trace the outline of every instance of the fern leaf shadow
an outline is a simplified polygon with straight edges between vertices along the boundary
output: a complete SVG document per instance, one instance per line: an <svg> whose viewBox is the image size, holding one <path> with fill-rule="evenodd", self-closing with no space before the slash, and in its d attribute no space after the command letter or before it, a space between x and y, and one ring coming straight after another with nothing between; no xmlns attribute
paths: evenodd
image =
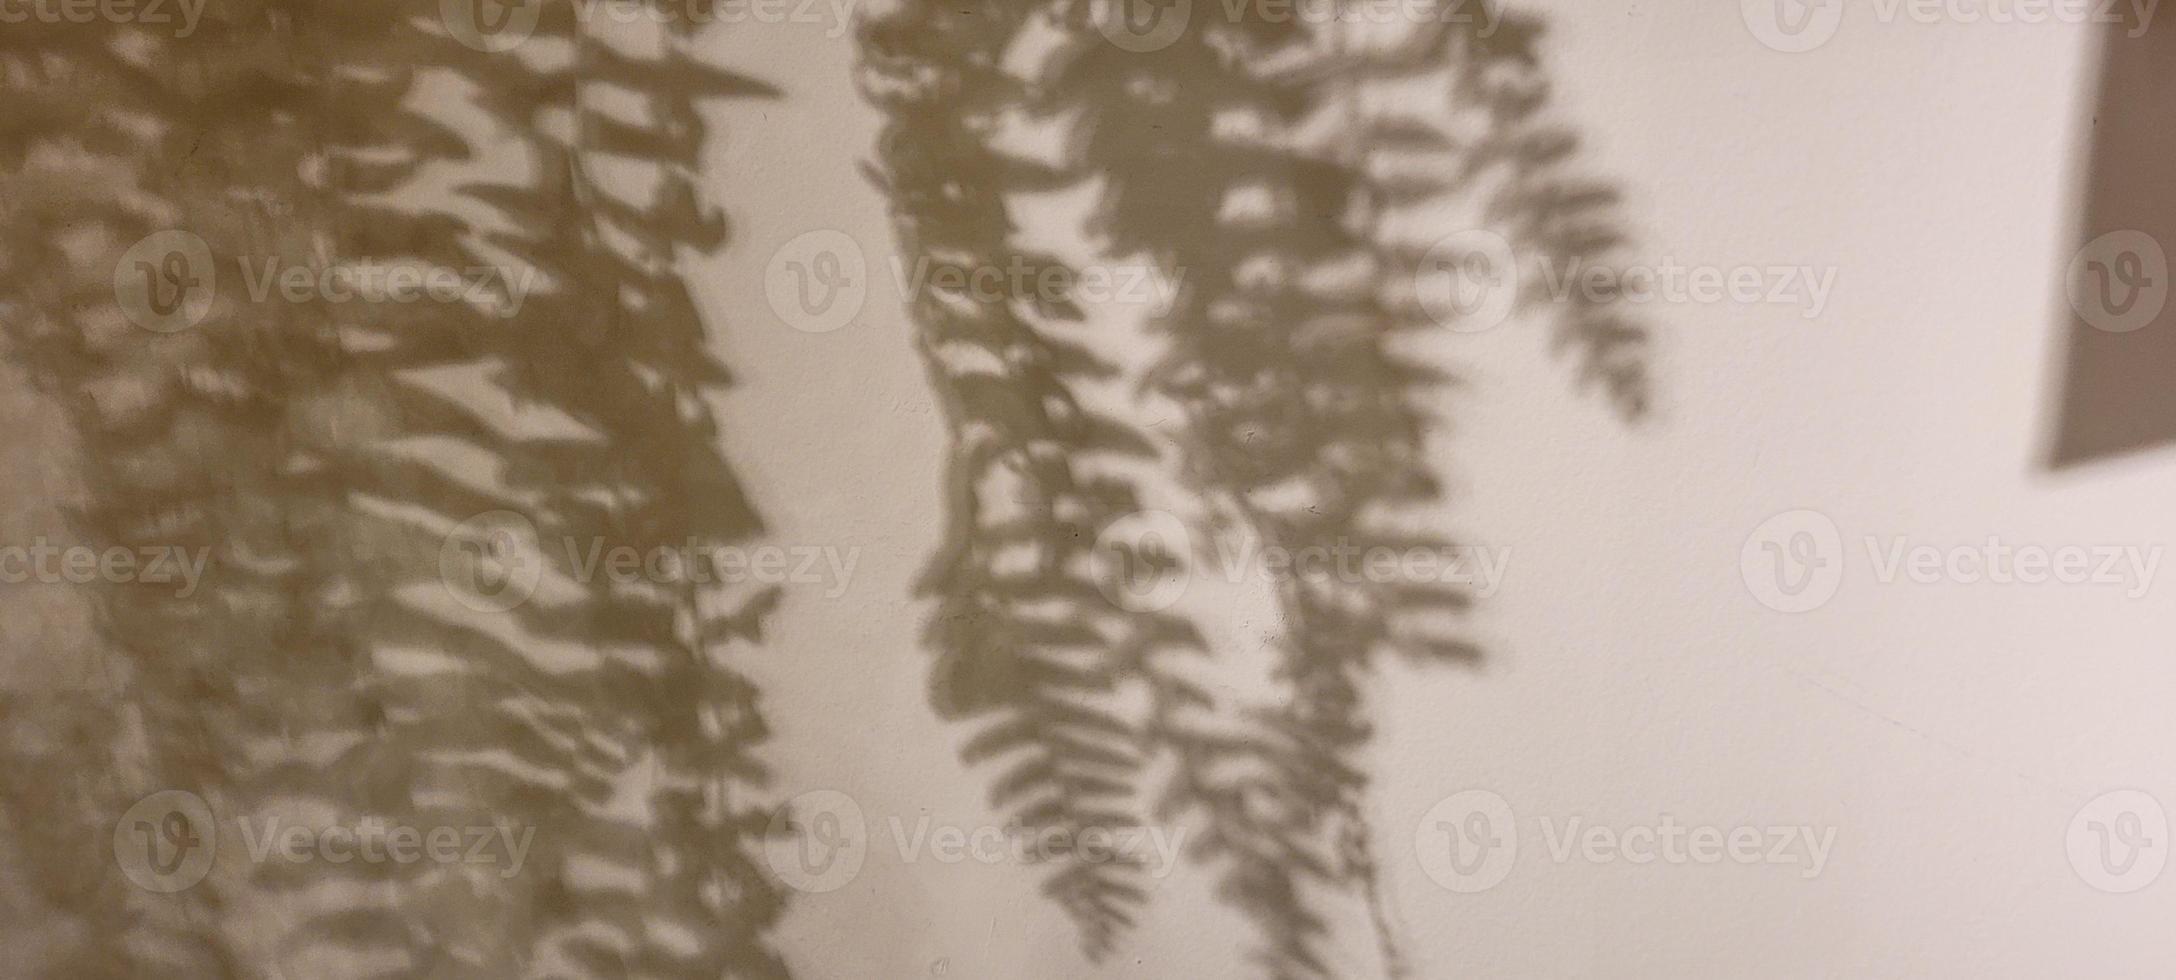
<svg viewBox="0 0 2176 980"><path fill-rule="evenodd" d="M1264 575L1281 620L1271 701L1236 704L1203 674L1231 660L1183 610L1143 606L1099 576L1116 567L1148 575L1201 574L1213 548L1118 532L1142 512L1146 491L1124 473L1144 461L1174 468L1203 516L1190 543L1242 537L1286 555L1453 550L1459 546L1418 519L1444 496L1427 455L1430 392L1457 383L1456 370L1420 359L1412 342L1459 326L1416 292L1445 255L1394 230L1400 219L1446 198L1463 198L1521 260L1604 261L1625 245L1614 188L1577 172L1578 138L1550 118L1531 17L1482 22L1452 12L1386 40L1236 6L987 1L968 4L908 1L862 30L864 92L886 115L878 170L905 258L967 273L1026 260L1066 283L1078 272L1033 246L1011 197L1055 187L1093 187L1092 234L1109 257L1147 256L1179 290L1144 326L1161 350L1137 385L1140 399L1180 407L1184 423L1170 439L1123 411L1089 411L1080 391L1119 370L1065 336L1079 306L1018 285L1003 296L935 286L908 297L925 361L950 419L949 529L922 588L931 597L932 699L943 716L981 723L962 757L1000 766L991 801L1034 828L1134 827L1144 817L1193 829L1189 856L1219 874L1222 896L1256 925L1260 969L1278 979L1333 976L1342 895L1365 904L1385 974L1407 971L1384 900L1367 808L1368 686L1387 653L1420 664L1470 664L1481 654L1457 627L1473 596L1455 584L1275 570ZM1555 303L1531 277L1511 305L1555 322L1554 341L1626 419L1649 408L1644 330L1605 301ZM1066 864L1051 871L1050 889L1078 923L1090 956L1105 956L1147 903L1134 869ZM1063 148L1044 157L1018 149L1023 125L1061 132ZM1429 104L1370 92L1414 80L1448 94Z"/></svg>
<svg viewBox="0 0 2176 980"><path fill-rule="evenodd" d="M783 904L755 849L780 825L754 797L766 781L759 691L733 664L759 641L776 594L708 585L616 582L581 561L598 548L736 545L764 530L722 451L713 398L729 380L681 268L727 242L727 222L697 194L711 136L699 105L776 91L698 59L690 39L714 18L660 3L654 29L605 37L567 0L542 2L530 37L498 52L462 43L436 1L270 0L213 7L186 38L114 24L11 29L0 45L7 147L0 205L14 219L5 263L12 355L69 414L94 493L74 522L86 542L188 548L210 557L203 589L185 597L129 585L100 590L100 643L113 687L88 697L10 706L12 728L66 734L71 769L102 778L7 793L11 827L49 828L66 841L37 872L51 905L88 927L46 967L51 976L786 976L767 935ZM229 864L176 898L147 894L108 874L80 883L126 807L155 788L193 792L226 817L529 833L525 869L374 862ZM125 323L113 277L121 252L159 229L182 229L208 245L212 302L188 328L156 334ZM310 270L419 267L474 280L456 302L342 302L327 289L287 302L252 294L248 264ZM448 565L478 518L499 515L527 529L513 561L545 583L528 602L465 604ZM466 99L472 124L452 123L441 107ZM463 172L492 179L447 188Z"/></svg>

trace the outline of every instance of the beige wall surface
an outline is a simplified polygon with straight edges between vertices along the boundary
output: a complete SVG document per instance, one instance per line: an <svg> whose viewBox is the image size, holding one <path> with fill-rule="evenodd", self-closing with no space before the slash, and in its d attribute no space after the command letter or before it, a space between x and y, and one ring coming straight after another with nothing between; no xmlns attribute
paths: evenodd
<svg viewBox="0 0 2176 980"><path fill-rule="evenodd" d="M1437 520L1506 562L1463 628L1486 652L1470 669L1388 666L1370 679L1369 820L1388 920L1412 977L2168 977L2176 964L2176 873L2164 875L2176 794L2176 583L2160 552L2176 535L2176 451L2150 451L2051 473L2045 464L2062 350L2102 29L1977 15L2010 5L1811 4L1814 34L1777 34L1766 0L1538 0L1557 114L1580 135L1584 166L1619 188L1631 245L1613 264L1669 276L1749 276L1763 287L1750 303L1693 292L1631 304L1654 334L1654 412L1630 427L1578 387L1534 317L1416 340L1415 356L1460 371L1466 384L1436 397L1430 462L1450 488ZM940 540L946 424L914 342L885 195L864 176L883 119L854 88L855 35L822 3L807 21L711 31L700 53L780 91L705 108L717 137L698 179L731 220L730 244L683 269L736 385L721 403L722 440L765 522L764 542L849 557L833 579L791 589L742 664L763 691L776 799L842 793L864 820L859 873L789 895L776 943L798 977L875 979L1254 978L1250 927L1196 865L1156 875L1137 927L1094 964L1030 865L940 854L930 834L1000 828L1007 816L986 802L993 770L959 761L968 730L932 712L918 577ZM0 593L0 668L19 678L81 669L88 614L78 599L35 590ZM863 257L855 316L817 332L780 314L797 239L842 234ZM0 441L9 535L60 534L67 440L17 431ZM1196 583L1183 607L1220 641L1259 653L1277 626L1261 590ZM1384 976L1363 900L1325 900L1338 941L1330 976ZM1030 234L1078 250L1082 200L1060 193L1022 205ZM1138 375L1147 338L1121 311L1091 309L1084 333ZM2089 566L2068 580L2022 581L2017 557L2084 554ZM58 432L55 414L1 374L0 410ZM1159 405L1133 403L1138 420L1162 432ZM10 884L0 908L32 907ZM1124 379L1096 397L1129 399Z"/></svg>
<svg viewBox="0 0 2176 980"><path fill-rule="evenodd" d="M1785 54L1762 44L1735 3L1548 3L1547 62L1594 161L1627 189L1639 258L1658 266L1807 267L1834 275L1826 303L1657 302L1640 309L1659 335L1659 417L1627 434L1594 401L1563 398L1562 366L1518 323L1430 345L1471 372L1440 461L1457 478L1456 525L1512 552L1503 586L1477 613L1491 659L1475 672L1392 671L1383 681L1375 831L1417 976L2162 976L2176 955L2169 881L2114 895L2085 882L2067 854L2074 815L2111 789L2176 794L2171 585L1922 583L1880 572L1892 546L2158 547L2176 533L2176 457L2151 454L2052 476L2041 469L2084 129L2099 34L2076 24L1884 21L1857 4L1819 49ZM789 603L770 670L788 786L847 790L874 819L930 813L967 827L992 819L923 706L918 608L897 597L930 544L939 427L889 281L873 273L866 312L849 327L817 336L786 329L761 308L726 307L732 362L746 366L737 434L785 540L821 540L820 524L845 520L869 536L851 607ZM1076 960L1064 924L1016 869L901 861L879 846L853 886L800 901L788 930L818 976L1242 977L1242 928L1184 873L1164 881L1141 934L1101 970ZM740 240L716 271L719 296L752 295L767 246L812 228L843 229L876 256L889 245L877 194L851 170L845 150L869 146L877 121L849 90L850 45L781 33L736 48L736 63L782 84L786 99L729 113L720 193L740 217ZM1552 854L1552 833L1663 827L1834 831L1825 865L1592 861ZM1802 613L1771 611L1750 591L1740 558L1763 521L1802 508L1827 516L1842 540L1842 578L1830 602ZM1506 879L1473 895L1441 888L1421 867L1422 819L1442 799L1475 788L1501 795L1515 817L1519 854Z"/></svg>

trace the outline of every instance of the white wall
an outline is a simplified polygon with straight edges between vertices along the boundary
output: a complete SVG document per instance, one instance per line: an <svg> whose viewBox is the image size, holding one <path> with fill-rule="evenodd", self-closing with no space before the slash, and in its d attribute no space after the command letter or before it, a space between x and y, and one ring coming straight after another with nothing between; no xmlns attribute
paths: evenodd
<svg viewBox="0 0 2176 980"><path fill-rule="evenodd" d="M1834 291L1818 319L1793 306L1655 305L1644 309L1660 338L1658 419L1630 433L1570 386L1533 326L1444 339L1440 351L1474 373L1442 462L1459 487L1458 528L1513 551L1508 580L1476 619L1491 659L1476 673L1394 674L1383 682L1378 841L1419 976L2165 976L2176 951L2176 879L2123 895L2090 888L2065 853L2072 814L2103 791L2134 786L2176 801L2175 583L2130 599L2121 587L1879 582L1862 538L1919 544L2160 545L2176 534L2176 457L2162 453L2052 477L2036 468L2053 362L2097 36L2082 26L1880 23L1859 6L1821 49L1784 55L1758 44L1731 2L1550 0L1550 65L1597 170L1622 180L1645 256L1698 265L1809 265L1835 271ZM776 622L764 668L782 793L840 788L871 816L972 826L994 820L927 702L910 579L933 545L942 432L889 277L884 202L852 167L869 154L877 118L851 91L852 40L812 27L742 32L720 55L787 90L784 100L728 107L716 195L736 217L735 245L698 272L741 380L732 441L781 542L858 544L861 563L841 600L796 596ZM1163 881L1147 924L1111 964L1091 970L1028 868L907 862L880 845L852 886L797 901L785 939L804 975L822 977L1242 977L1243 929L1192 872ZM1681 825L1809 825L1836 833L1825 868L1554 862L1541 819L1633 828L1669 816ZM760 302L764 262L782 242L815 227L847 231L872 257L871 293L861 318L826 335L791 330ZM1438 887L1416 859L1416 826L1437 800L1474 787L1499 793L1515 812L1522 851L1508 879L1475 895ZM1832 602L1797 615L1764 608L1740 578L1741 547L1771 514L1817 509L1841 530L1845 576Z"/></svg>

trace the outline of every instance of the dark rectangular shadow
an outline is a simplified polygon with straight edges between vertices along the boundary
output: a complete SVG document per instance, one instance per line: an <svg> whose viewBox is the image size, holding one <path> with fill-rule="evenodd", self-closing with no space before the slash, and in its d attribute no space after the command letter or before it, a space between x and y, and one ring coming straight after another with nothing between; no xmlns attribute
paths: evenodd
<svg viewBox="0 0 2176 980"><path fill-rule="evenodd" d="M2104 45L2101 81L2094 108L2086 167L2084 214L2065 274L2067 332L2049 466L2056 470L2158 447L2176 440L2176 304L2170 304L2166 243L2176 242L2176 29L2163 22L2135 37L2132 24L2110 25Z"/></svg>

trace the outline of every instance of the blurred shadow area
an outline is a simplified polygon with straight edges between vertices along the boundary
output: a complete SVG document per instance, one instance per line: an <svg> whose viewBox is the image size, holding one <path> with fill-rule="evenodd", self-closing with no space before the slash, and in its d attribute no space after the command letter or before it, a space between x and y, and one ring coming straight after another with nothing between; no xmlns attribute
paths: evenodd
<svg viewBox="0 0 2176 980"><path fill-rule="evenodd" d="M2065 277L2068 321L2048 466L2057 470L2155 448L2176 439L2176 309L2168 305L2169 271L2166 244L2176 239L2176 125L2176 26L2147 19L2145 31L2129 23L2110 25L2104 43L2100 87L2095 99L2085 173L2083 218Z"/></svg>

